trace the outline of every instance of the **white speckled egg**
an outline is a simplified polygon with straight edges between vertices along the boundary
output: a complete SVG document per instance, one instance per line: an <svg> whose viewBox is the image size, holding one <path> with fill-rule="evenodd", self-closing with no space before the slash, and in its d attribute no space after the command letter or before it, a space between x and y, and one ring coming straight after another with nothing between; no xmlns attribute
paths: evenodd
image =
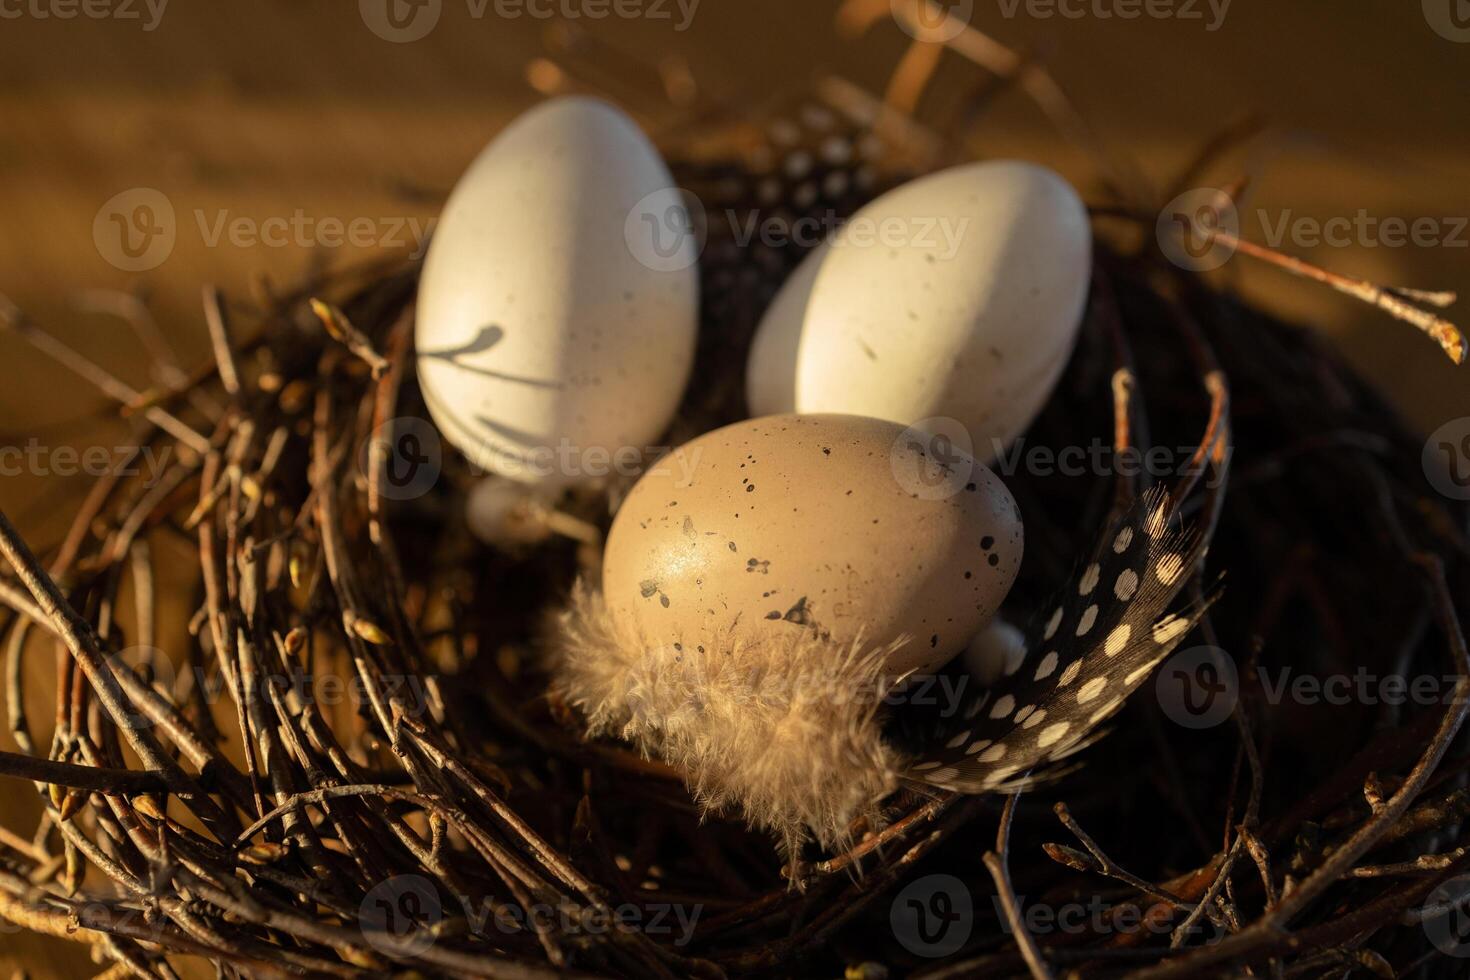
<svg viewBox="0 0 1470 980"><path fill-rule="evenodd" d="M1022 524L1013 498L994 472L968 459L948 494L917 493L901 476L928 464L921 446L898 424L870 418L836 415L780 415L741 422L710 432L688 443L643 476L622 504L607 539L603 571L604 598L614 620L656 645L680 644L691 655L722 649L720 643L756 643L804 632L845 643L861 638L872 649L906 637L908 642L887 661L891 673L933 669L958 653L1000 606L1018 571L1023 549Z"/></svg>
<svg viewBox="0 0 1470 980"><path fill-rule="evenodd" d="M634 238L644 213L657 224L682 206L668 169L633 121L609 104L587 97L553 98L520 117L488 145L463 176L443 209L426 258L419 293L416 330L418 372L431 415L447 439L483 468L526 482L564 482L588 475L605 453L651 445L669 425L687 381L695 343L698 289L692 236L663 236L655 253Z"/></svg>
<svg viewBox="0 0 1470 980"><path fill-rule="evenodd" d="M760 325L747 379L795 378L789 403L799 412L837 412L869 415L909 425L935 417L955 418L969 430L977 458L987 462L1028 426L1049 396L1068 359L1083 313L1090 280L1091 234L1086 209L1072 187L1049 169L1023 162L997 161L960 165L904 184L860 209L832 242L813 275L806 301L775 302ZM754 410L784 403L751 382L749 399ZM795 370L780 362L795 348Z"/></svg>
<svg viewBox="0 0 1470 980"><path fill-rule="evenodd" d="M996 618L986 625L968 644L963 655L963 662L968 672L984 687L992 686L1002 678L1015 672L1024 660L1026 652L1025 637L1020 629L1000 618Z"/></svg>
<svg viewBox="0 0 1470 980"><path fill-rule="evenodd" d="M814 282L828 251L828 244L823 243L812 250L785 280L764 315L754 339L747 364L746 390L748 406L753 417L796 412L795 389L798 346L801 338L801 329Z"/></svg>

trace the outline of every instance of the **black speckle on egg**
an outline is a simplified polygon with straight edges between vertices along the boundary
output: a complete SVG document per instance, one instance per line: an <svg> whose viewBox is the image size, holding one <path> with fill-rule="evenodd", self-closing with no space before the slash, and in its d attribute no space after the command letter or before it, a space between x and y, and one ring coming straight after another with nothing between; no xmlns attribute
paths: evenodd
<svg viewBox="0 0 1470 980"><path fill-rule="evenodd" d="M781 617L786 621L805 626L814 625L810 612L807 607L807 597L803 596Z"/></svg>
<svg viewBox="0 0 1470 980"><path fill-rule="evenodd" d="M987 535L980 539L980 546L982 550L989 551L995 544L993 536Z"/></svg>
<svg viewBox="0 0 1470 980"><path fill-rule="evenodd" d="M988 556L988 562L993 568L999 565L999 556L993 553Z"/></svg>
<svg viewBox="0 0 1470 980"><path fill-rule="evenodd" d="M670 601L667 595L660 594L660 604L665 608L668 608L670 605Z"/></svg>

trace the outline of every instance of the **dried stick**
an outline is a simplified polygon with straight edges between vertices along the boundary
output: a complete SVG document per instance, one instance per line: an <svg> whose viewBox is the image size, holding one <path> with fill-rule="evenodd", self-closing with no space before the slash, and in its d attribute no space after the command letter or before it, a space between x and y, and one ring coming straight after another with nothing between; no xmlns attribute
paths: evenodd
<svg viewBox="0 0 1470 980"><path fill-rule="evenodd" d="M1382 286L1363 279L1331 272L1306 261L1245 240L1224 230L1214 230L1213 235L1221 244L1294 275L1327 285L1339 292L1357 299L1417 328L1434 339L1456 365L1464 363L1467 349L1465 337L1455 324L1431 312L1412 305L1402 299L1405 295L1440 306L1454 302L1454 293L1432 293L1424 291Z"/></svg>
<svg viewBox="0 0 1470 980"><path fill-rule="evenodd" d="M1459 676L1453 692L1453 700L1428 748L1392 797L1300 885L1282 897L1276 907L1243 932L1181 958L1135 973L1136 980L1166 980L1196 976L1203 967L1260 953L1282 941L1290 922L1327 889L1349 874L1355 863L1405 814L1434 771L1470 711L1470 657L1439 558L1418 553L1413 557L1428 581L1440 624L1447 637Z"/></svg>
<svg viewBox="0 0 1470 980"><path fill-rule="evenodd" d="M6 297L0 295L0 317L7 326L54 360L94 385L106 395L122 405L127 405L138 399L139 393L95 363L31 322L27 316ZM151 406L143 411L146 418L198 452L206 452L209 448L208 440L175 416L158 406Z"/></svg>
<svg viewBox="0 0 1470 980"><path fill-rule="evenodd" d="M104 709L148 768L159 771L170 785L196 787L177 794L206 824L217 825L226 820L224 813L197 788L197 783L164 751L150 730L138 721L135 710L107 664L91 626L79 616L61 594L55 583L40 566L5 514L0 510L0 551L20 576L44 615L59 631L72 655L84 671Z"/></svg>
<svg viewBox="0 0 1470 980"><path fill-rule="evenodd" d="M188 780L171 781L164 773L80 765L35 757L0 750L0 776L6 776L93 792L127 796L149 793L170 792L189 792L192 785Z"/></svg>
<svg viewBox="0 0 1470 980"><path fill-rule="evenodd" d="M221 383L229 395L237 396L241 389L240 378L229 337L229 331L222 293L215 285L205 285L202 291L205 318Z"/></svg>
<svg viewBox="0 0 1470 980"><path fill-rule="evenodd" d="M994 880L1011 933L1017 941L1028 968L1034 980L1053 980L1053 974L1043 960L1042 955L1024 922L1008 870L1010 832L1016 806L1020 793L1008 796L1000 818L995 850L985 854L983 862Z"/></svg>

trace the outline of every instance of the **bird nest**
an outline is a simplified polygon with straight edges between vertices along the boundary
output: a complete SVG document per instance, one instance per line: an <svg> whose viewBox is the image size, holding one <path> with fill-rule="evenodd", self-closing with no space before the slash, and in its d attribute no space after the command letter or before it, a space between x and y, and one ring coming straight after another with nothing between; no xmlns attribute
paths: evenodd
<svg viewBox="0 0 1470 980"><path fill-rule="evenodd" d="M1165 670L1064 777L1005 796L900 788L838 854L809 848L790 862L734 815L707 814L673 770L614 741L590 741L550 689L538 642L580 574L596 565L596 544L561 536L516 548L482 547L465 529L464 495L479 475L432 435L413 371L414 266L342 270L252 304L205 293L215 360L183 383L140 394L12 308L9 326L128 406L139 448L167 461L154 480L114 473L95 482L61 546L38 556L0 515L8 722L22 752L0 755L0 773L34 784L46 809L37 829L0 828L0 918L90 946L120 974L170 978L200 956L226 975L683 976L1141 976L1460 975L1453 909L1465 871L1467 654L1459 620L1470 588L1466 506L1426 483L1421 440L1314 335L1278 322L1145 249L1130 253L1099 243L1088 314L1070 367L1020 453L998 463L1027 520L1027 556L1011 602L1036 609L1084 553L1116 499L1163 482L1214 542L1190 592L1224 575L1225 589L1187 646L1197 670ZM850 213L898 177L935 166L947 147L904 110L911 70L879 101L837 83L784 119L724 117L664 141L679 180L715 215ZM802 249L727 236L740 222L710 221L702 262L703 320L694 380L670 444L741 417L744 355L758 316ZM1239 243L1252 256L1351 292L1457 346L1455 330L1423 308L1444 297L1375 288ZM1073 133L1079 123L1021 59L988 68L1030 92ZM55 662L55 718L26 717L26 685ZM1345 699L1304 694L1298 681L1346 676L1383 682ZM577 524L607 528L608 499L568 502ZM1145 207L1098 208L1099 221L1148 222ZM175 632L159 617L166 600L198 612ZM1381 697L1395 678L1432 696ZM1112 180L1110 200L1136 200Z"/></svg>

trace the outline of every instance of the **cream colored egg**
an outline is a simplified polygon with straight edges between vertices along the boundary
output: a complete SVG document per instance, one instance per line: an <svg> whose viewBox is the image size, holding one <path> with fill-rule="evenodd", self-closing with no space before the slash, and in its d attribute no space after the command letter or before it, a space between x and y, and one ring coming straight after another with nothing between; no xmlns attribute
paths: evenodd
<svg viewBox="0 0 1470 980"><path fill-rule="evenodd" d="M842 415L780 415L741 422L706 434L682 447L639 480L619 510L608 537L603 572L604 597L612 617L653 645L681 644L690 654L709 653L731 642L754 643L791 637L796 630L846 643L860 636L870 649L907 637L907 643L888 661L891 673L935 668L959 652L998 608L1017 574L1023 550L1022 526L1014 501L995 473L967 458L946 460L942 483L925 478L936 469L912 434L890 421Z"/></svg>
<svg viewBox="0 0 1470 980"><path fill-rule="evenodd" d="M419 378L432 416L447 439L487 470L527 482L569 482L597 477L610 455L653 445L672 420L691 368L698 317L694 238L676 233L681 204L668 169L631 119L607 103L588 97L553 98L518 118L483 151L456 185L436 228L423 270L418 300L416 334Z"/></svg>
<svg viewBox="0 0 1470 980"><path fill-rule="evenodd" d="M1071 186L1049 169L1022 162L999 161L961 165L903 184L859 210L833 240L812 281L801 322L791 401L797 411L864 414L910 425L930 418L952 418L968 429L976 457L987 462L1029 425L1052 391L1068 359L1083 313L1090 280L1091 237L1087 211ZM791 350L788 337L790 306L773 305L761 326L753 351L774 360L773 350ZM765 365L759 372L774 377L790 374Z"/></svg>

